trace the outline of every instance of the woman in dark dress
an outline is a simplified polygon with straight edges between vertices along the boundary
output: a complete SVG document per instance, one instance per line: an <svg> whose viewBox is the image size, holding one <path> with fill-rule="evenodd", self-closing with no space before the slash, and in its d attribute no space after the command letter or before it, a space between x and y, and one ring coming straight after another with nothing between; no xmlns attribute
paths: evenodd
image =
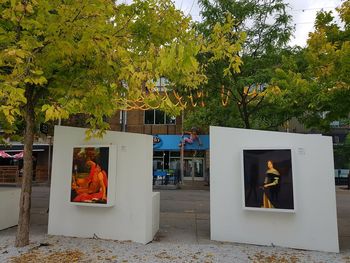
<svg viewBox="0 0 350 263"><path fill-rule="evenodd" d="M267 163L267 169L263 187L264 191L263 196L263 208L274 208L277 206L273 204L274 199L276 199L272 197L275 197L280 185L280 173L273 167L273 163L270 159Z"/></svg>

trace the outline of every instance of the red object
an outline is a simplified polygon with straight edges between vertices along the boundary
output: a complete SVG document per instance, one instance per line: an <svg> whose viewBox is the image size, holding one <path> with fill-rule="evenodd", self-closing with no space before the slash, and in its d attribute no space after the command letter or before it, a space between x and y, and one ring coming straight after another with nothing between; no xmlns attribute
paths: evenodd
<svg viewBox="0 0 350 263"><path fill-rule="evenodd" d="M23 151L21 152L16 154L12 156L12 158L19 159L23 158L23 153L24 155Z"/></svg>
<svg viewBox="0 0 350 263"><path fill-rule="evenodd" d="M12 156L8 154L4 151L0 151L0 157L5 158L12 158Z"/></svg>
<svg viewBox="0 0 350 263"><path fill-rule="evenodd" d="M100 191L96 193L90 193L92 194L85 193L77 195L73 200L73 202L87 202L95 200L102 200L103 198L103 193L100 188ZM106 172L102 170L103 177L103 181L105 185L107 192L107 188L108 180ZM90 172L90 176L88 177L96 176L96 173L95 175L91 172L95 172L95 170L96 166L93 166ZM89 181L92 181L92 178L89 178Z"/></svg>

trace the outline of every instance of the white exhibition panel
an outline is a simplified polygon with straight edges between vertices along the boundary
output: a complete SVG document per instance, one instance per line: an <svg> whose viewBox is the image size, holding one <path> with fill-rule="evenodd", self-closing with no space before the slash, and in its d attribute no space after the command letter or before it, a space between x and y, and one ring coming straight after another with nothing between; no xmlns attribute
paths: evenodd
<svg viewBox="0 0 350 263"><path fill-rule="evenodd" d="M21 188L5 187L1 187L0 190L0 211L2 211L0 214L0 230L8 228L14 226L18 224L19 212L19 203L21 191Z"/></svg>
<svg viewBox="0 0 350 263"><path fill-rule="evenodd" d="M153 208L152 206L153 212L153 216L152 223L153 221L152 234L154 237L157 232L158 232L159 228L160 218L159 219L160 207L160 194L159 192L155 192L154 191L152 200L153 204Z"/></svg>
<svg viewBox="0 0 350 263"><path fill-rule="evenodd" d="M100 238L118 240L130 240L144 244L152 241L154 229L153 220L159 220L159 211L153 210L152 173L152 163L153 149L152 136L146 135L108 131L102 139L95 138L88 141L85 140L85 129L59 126L55 126L55 132L53 154L52 177L51 184L48 234L90 238L95 235ZM70 202L72 171L72 148L78 145L110 145L116 148L116 153L111 155L117 165L111 166L108 177L115 177L115 196L114 205L109 207L87 206L80 206ZM113 188L109 185L109 191Z"/></svg>
<svg viewBox="0 0 350 263"><path fill-rule="evenodd" d="M339 252L334 173L332 138L319 135L310 135L228 128L216 127L210 127L211 152L210 157L210 187L211 240L224 241L263 245L272 245L294 248L334 252ZM279 212L274 209L270 211L256 209L252 211L243 208L242 158L242 149L269 149L273 148L292 149L294 201L295 210L291 213Z"/></svg>

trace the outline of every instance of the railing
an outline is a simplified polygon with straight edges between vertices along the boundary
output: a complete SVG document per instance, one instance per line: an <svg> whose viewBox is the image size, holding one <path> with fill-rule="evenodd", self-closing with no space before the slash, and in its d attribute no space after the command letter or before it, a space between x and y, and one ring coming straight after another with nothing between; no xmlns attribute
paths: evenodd
<svg viewBox="0 0 350 263"><path fill-rule="evenodd" d="M18 168L17 166L0 166L0 183L3 184L16 184L18 180L19 173Z"/></svg>
<svg viewBox="0 0 350 263"><path fill-rule="evenodd" d="M18 166L0 166L0 184L20 184L22 181L22 176L20 176L20 172L18 168ZM46 167L42 166L37 166L36 169L35 174L35 178L34 182L47 182L48 180L48 170Z"/></svg>

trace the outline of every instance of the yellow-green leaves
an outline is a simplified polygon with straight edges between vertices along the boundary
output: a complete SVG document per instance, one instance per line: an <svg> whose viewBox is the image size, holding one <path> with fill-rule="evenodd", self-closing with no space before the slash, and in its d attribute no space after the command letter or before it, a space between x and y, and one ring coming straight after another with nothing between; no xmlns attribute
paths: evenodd
<svg viewBox="0 0 350 263"><path fill-rule="evenodd" d="M228 23L217 27L209 41L195 31L190 19L177 9L170 0L138 0L129 5L117 4L108 0L92 0L88 2L83 0L59 2L60 1L31 0L25 1L13 0L9 2L0 2L0 45L0 83L13 91L5 93L6 99L1 101L5 107L1 109L13 122L13 117L20 112L13 109L22 110L27 102L35 105L37 119L51 120L68 118L70 114L86 114L90 128L106 128L104 121L106 117L111 116L116 110L138 108L143 109L158 108L176 115L187 104L179 101L179 97L171 93L179 89L189 91L196 89L206 81L204 70L206 66L198 62L198 56L209 54L216 59L226 58L230 61L227 74L238 72L241 61L238 55L244 34L232 34L233 19L228 19ZM167 92L158 92L154 84L161 78L168 79ZM24 99L11 103L12 94L19 92ZM233 41L229 42L230 38L238 38Z"/></svg>
<svg viewBox="0 0 350 263"><path fill-rule="evenodd" d="M24 83L33 85L38 86L45 86L43 85L47 84L47 80L43 75L43 71L38 69L36 70L30 70L31 75L27 74L29 75L24 79Z"/></svg>
<svg viewBox="0 0 350 263"><path fill-rule="evenodd" d="M212 62L224 59L228 61L228 66L224 70L224 76L231 76L236 73L240 73L240 67L243 62L240 57L238 53L242 50L242 46L246 38L246 32L237 32L234 30L235 22L231 15L227 14L225 24L216 23L211 34L210 33L209 41L207 45L204 50L213 54L213 55L209 60L209 62Z"/></svg>
<svg viewBox="0 0 350 263"><path fill-rule="evenodd" d="M48 120L66 119L69 117L69 112L64 109L58 105L50 105L46 104L44 105L43 105L41 110L45 113L45 122L50 121Z"/></svg>
<svg viewBox="0 0 350 263"><path fill-rule="evenodd" d="M348 118L350 111L350 87L349 83L350 67L350 32L349 21L347 17L350 12L350 1L346 0L337 10L340 14L341 19L344 25L340 26L335 20L332 12L319 12L316 18L315 25L315 31L309 34L306 48L295 54L287 63L283 63L284 68L276 71L276 80L275 84L279 86L282 92L274 101L278 101L286 105L290 105L289 109L294 112L297 107L301 109L296 115L303 121L306 126L322 129L329 129L331 122L337 120L344 118Z"/></svg>
<svg viewBox="0 0 350 263"><path fill-rule="evenodd" d="M18 83L2 83L0 80L0 112L2 112L5 117L7 122L11 124L13 124L17 116L21 115L20 108L20 107L26 103L26 99L24 95L24 90L16 87Z"/></svg>

